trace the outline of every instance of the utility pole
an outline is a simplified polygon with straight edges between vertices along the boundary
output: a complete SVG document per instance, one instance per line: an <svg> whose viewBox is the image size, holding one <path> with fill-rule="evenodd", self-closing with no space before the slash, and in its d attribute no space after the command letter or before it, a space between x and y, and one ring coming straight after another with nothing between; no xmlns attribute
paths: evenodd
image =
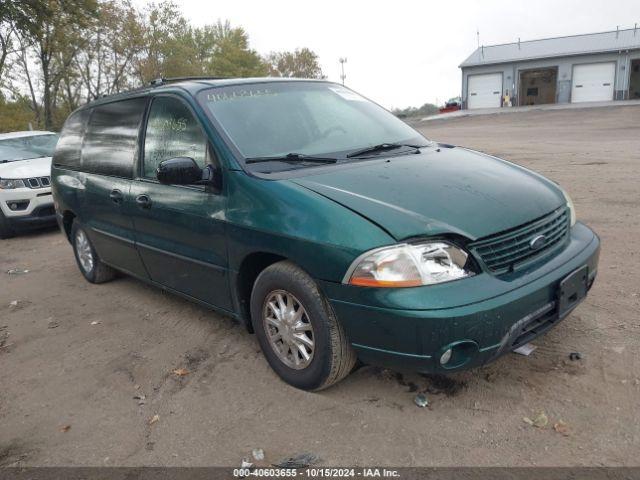
<svg viewBox="0 0 640 480"><path fill-rule="evenodd" d="M341 73L340 77L343 85L345 84L345 80L346 76L344 70L344 65L347 61L347 59L346 57L342 57L338 59L341 65Z"/></svg>

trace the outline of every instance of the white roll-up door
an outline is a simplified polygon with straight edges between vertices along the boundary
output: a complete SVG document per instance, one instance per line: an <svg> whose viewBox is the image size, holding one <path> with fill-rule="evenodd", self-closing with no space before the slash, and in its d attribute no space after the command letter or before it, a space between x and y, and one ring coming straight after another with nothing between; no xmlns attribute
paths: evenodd
<svg viewBox="0 0 640 480"><path fill-rule="evenodd" d="M470 75L468 78L468 92L467 101L469 109L486 108L499 108L501 105L502 79L502 73L492 73L494 74Z"/></svg>
<svg viewBox="0 0 640 480"><path fill-rule="evenodd" d="M573 70L571 101L572 103L602 101L608 101L613 100L615 73L615 61L608 63L601 63L574 65Z"/></svg>

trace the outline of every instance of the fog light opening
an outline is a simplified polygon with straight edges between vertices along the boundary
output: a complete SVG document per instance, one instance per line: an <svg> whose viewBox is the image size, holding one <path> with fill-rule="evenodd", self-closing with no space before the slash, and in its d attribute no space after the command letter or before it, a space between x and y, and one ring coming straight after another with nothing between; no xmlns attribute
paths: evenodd
<svg viewBox="0 0 640 480"><path fill-rule="evenodd" d="M453 349L449 348L441 355L440 359L440 363L441 365L445 365L450 361L452 354L452 350Z"/></svg>
<svg viewBox="0 0 640 480"><path fill-rule="evenodd" d="M14 201L10 201L6 202L8 207L11 211L19 211L26 210L29 204L29 200L16 200Z"/></svg>
<svg viewBox="0 0 640 480"><path fill-rule="evenodd" d="M441 351L442 353L439 358L440 367L447 370L459 368L466 364L479 353L479 348L477 342L470 340L462 340L443 346Z"/></svg>

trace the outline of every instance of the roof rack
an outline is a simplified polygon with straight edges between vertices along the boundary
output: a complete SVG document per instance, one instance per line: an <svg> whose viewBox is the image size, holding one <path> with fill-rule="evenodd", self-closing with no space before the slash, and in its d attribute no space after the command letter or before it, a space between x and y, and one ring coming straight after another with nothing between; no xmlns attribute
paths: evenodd
<svg viewBox="0 0 640 480"><path fill-rule="evenodd" d="M171 77L167 78L161 77L155 79L151 81L149 85L154 86L159 86L165 84L178 82L183 81L211 80L220 80L228 77L208 76L186 76L184 77Z"/></svg>
<svg viewBox="0 0 640 480"><path fill-rule="evenodd" d="M187 76L183 77L172 77L168 78L160 77L153 80L146 84L127 90L111 94L103 94L94 96L91 101L101 100L103 99L120 95L124 95L167 84L183 81L212 80L217 80L229 78L229 77L199 76Z"/></svg>
<svg viewBox="0 0 640 480"><path fill-rule="evenodd" d="M123 90L119 92L108 94L94 95L91 101L101 100L101 99L113 97L121 95L125 95L150 88L150 85L140 85L142 86L135 87L127 90Z"/></svg>

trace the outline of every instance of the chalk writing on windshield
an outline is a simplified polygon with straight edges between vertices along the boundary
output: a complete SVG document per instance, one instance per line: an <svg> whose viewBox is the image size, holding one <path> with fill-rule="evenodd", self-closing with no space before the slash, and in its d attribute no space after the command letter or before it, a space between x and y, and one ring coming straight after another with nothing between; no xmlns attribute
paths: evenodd
<svg viewBox="0 0 640 480"><path fill-rule="evenodd" d="M247 88L245 89L235 89L232 91L228 91L212 92L207 94L207 100L210 102L227 101L250 97L259 97L273 95L278 95L268 88Z"/></svg>

